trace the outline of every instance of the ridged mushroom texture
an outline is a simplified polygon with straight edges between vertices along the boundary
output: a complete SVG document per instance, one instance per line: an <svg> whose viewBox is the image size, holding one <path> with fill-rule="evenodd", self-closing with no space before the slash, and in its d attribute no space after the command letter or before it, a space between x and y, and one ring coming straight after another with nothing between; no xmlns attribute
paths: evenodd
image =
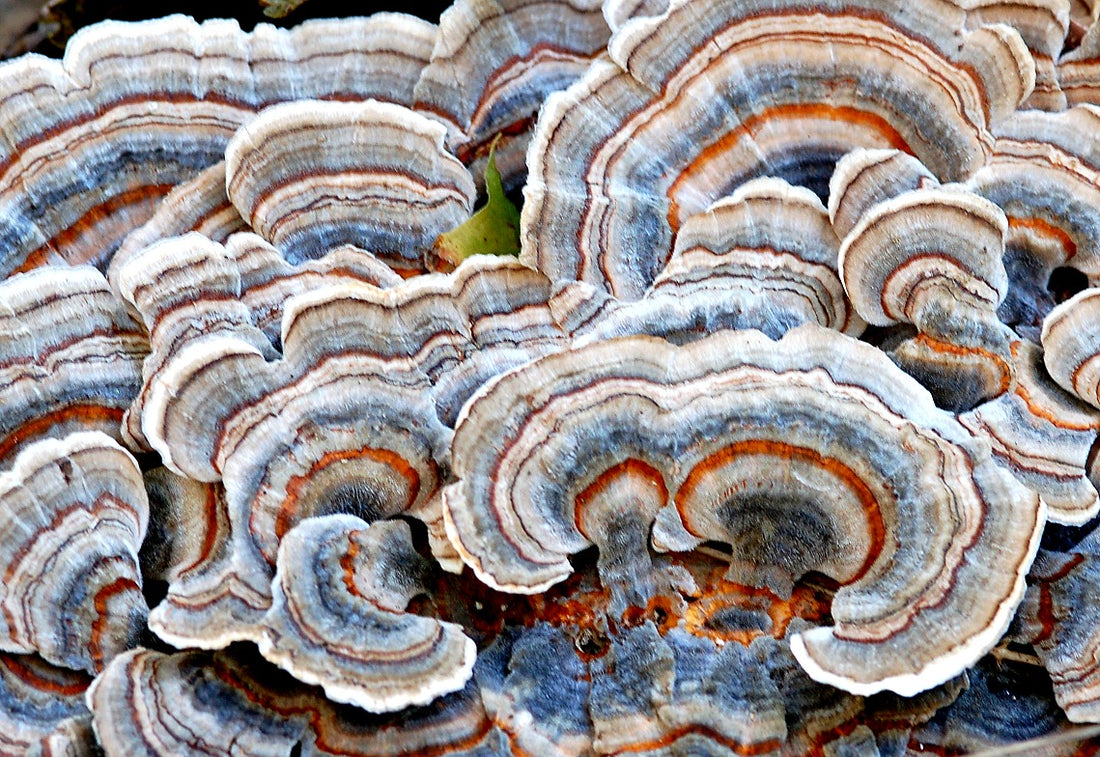
<svg viewBox="0 0 1100 757"><path fill-rule="evenodd" d="M232 133L264 106L308 97L353 100L377 98L406 103L435 42L436 26L408 16L380 14L369 18L314 21L286 31L264 26L245 34L234 21L216 20L200 25L182 15L137 24L105 23L86 29L73 39L62 62L31 55L0 65L0 118L7 126L0 143L0 270L4 275L48 263L106 263L127 233L151 217L159 203L174 187L221 160Z"/></svg>
<svg viewBox="0 0 1100 757"><path fill-rule="evenodd" d="M1068 392L1095 407L1100 408L1100 331L1097 327L1100 322L1100 289L1090 288L1079 293L1052 310L1043 323L1042 338L1045 365L1054 381Z"/></svg>
<svg viewBox="0 0 1100 757"><path fill-rule="evenodd" d="M67 732L78 738L84 725L83 740L67 739L73 745L82 745L90 752L95 742L89 729L90 712L85 705L84 694L93 679L86 673L50 665L39 656L0 653L0 754L11 755L33 754L35 749L53 743L62 744ZM44 754L67 754L65 750L50 751L43 749ZM74 754L81 755L87 753L77 750Z"/></svg>
<svg viewBox="0 0 1100 757"><path fill-rule="evenodd" d="M434 23L396 12L242 30L243 20L107 22L75 32L60 61L33 54L0 63L0 733L0 756L481 757L949 755L1066 734L1073 722L1100 722L1100 636L1094 610L1100 583L1100 0L455 0ZM1086 742L1035 753L1096 753L1099 735Z"/></svg>
<svg viewBox="0 0 1100 757"><path fill-rule="evenodd" d="M447 145L480 178L491 141L500 134L496 159L507 186L519 186L525 172L524 158L539 109L549 93L566 87L582 75L592 59L604 51L610 33L597 0L562 0L554 3L535 0L458 0L440 16L438 37L429 62L414 89L415 109L438 118L448 127Z"/></svg>
<svg viewBox="0 0 1100 757"><path fill-rule="evenodd" d="M267 109L236 134L226 148L227 195L254 230L281 250L291 264L319 258L332 249L348 243L363 247L407 275L425 270L424 256L438 235L462 223L471 213L475 192L474 179L460 161L444 149L445 127L402 106L374 101L359 103L331 103L299 101Z"/></svg>
<svg viewBox="0 0 1100 757"><path fill-rule="evenodd" d="M770 174L815 189L822 198L835 161L855 147L896 148L914 154L942 181L962 181L985 162L993 142L990 126L1006 117L1033 88L1034 63L1017 31L1002 25L966 30L966 12L951 2L800 3L789 0L681 2L660 16L635 19L617 29L608 45L609 58L599 59L574 86L548 98L532 143L523 214L523 259L555 279L581 279L624 299L639 299L665 265L683 223L749 179Z"/></svg>
<svg viewBox="0 0 1100 757"><path fill-rule="evenodd" d="M195 303L211 312L211 324L231 324L210 336L164 345L164 361L147 379L148 392L140 420L146 437L172 471L199 481L223 481L232 547L217 554L234 567L227 569L262 595L281 539L301 518L345 511L372 521L405 514L426 523L435 557L456 570L461 565L445 535L438 492L448 476L451 423L465 399L492 376L565 345L547 305L551 287L544 277L512 260L485 257L469 261L452 274L419 277L387 291L367 285L330 285L291 298L284 309L280 359L270 359L258 343L274 348L252 324L242 303L216 296ZM209 625L187 623L171 629L156 610L151 624L164 639L219 647L232 638L252 638L249 625L204 640ZM218 246L208 242L209 262L218 263ZM154 327L154 358L160 347Z"/></svg>
<svg viewBox="0 0 1100 757"><path fill-rule="evenodd" d="M852 310L836 268L839 243L822 202L810 191L773 178L754 179L685 222L678 235L671 259L641 300L623 302L582 281L563 285L552 300L555 316L576 339L592 341L630 334L652 334L681 344L722 329L755 328L774 338L803 323L815 323L857 336L867 324Z"/></svg>
<svg viewBox="0 0 1100 757"><path fill-rule="evenodd" d="M1100 633L1091 613L1079 609L1090 605L1100 587L1100 542L1094 523L1089 526L1072 533L1070 544L1058 544L1056 539L1040 550L1030 575L1027 595L1021 607L1015 635L1034 648L1050 678L1055 698L1069 720L1075 722L1100 722L1100 665L1096 664L1100 647Z"/></svg>
<svg viewBox="0 0 1100 757"><path fill-rule="evenodd" d="M34 652L55 665L94 673L102 670L110 659L134 645L142 634L148 610L142 592L137 553L147 527L148 505L140 472L134 459L109 437L95 431L70 434L62 440L45 439L27 447L16 457L11 469L0 475L0 508L13 524L0 535L0 553L5 579L0 589L0 650L25 654Z"/></svg>
<svg viewBox="0 0 1100 757"><path fill-rule="evenodd" d="M1009 286L1002 259L1008 220L998 206L957 184L939 185L914 158L895 151L856 150L840 160L830 183L830 211L842 240L838 260L842 282L856 312L873 326L911 324L918 332L890 348L891 358L927 387L941 407L958 412L1010 390L1014 380L1010 346L1017 336L997 318L996 311ZM918 184L917 188L900 191L908 184Z"/></svg>
<svg viewBox="0 0 1100 757"><path fill-rule="evenodd" d="M1038 343L1043 319L1057 303L1058 293L1049 290L1051 276L1061 268L1073 268L1081 278L1100 284L1100 154L1090 136L1100 129L1100 110L1094 105L1080 105L1060 113L1018 112L998 125L996 144L989 163L970 178L966 185L1004 210L1008 223L1004 261L1010 285L997 314L1021 336Z"/></svg>
<svg viewBox="0 0 1100 757"><path fill-rule="evenodd" d="M421 579L428 565L414 550L408 525L401 521L383 521L371 525L352 515L332 515L304 520L287 533L280 544L273 590L273 604L261 623L260 653L304 682L321 685L331 700L353 704L373 712L387 712L429 703L441 695L461 689L471 677L476 647L458 626L404 612L410 599L425 590Z"/></svg>
<svg viewBox="0 0 1100 757"><path fill-rule="evenodd" d="M977 661L1002 635L1023 592L1024 580L1045 521L1045 508L1035 496L994 463L989 451L876 349L820 327L802 326L775 343L754 332L725 332L680 348L643 336L614 340L539 359L492 382L464 408L455 432L452 461L457 482L443 492L446 528L463 559L483 581L506 591L534 593L563 580L573 571L568 556L597 545L602 579L611 591L643 592L649 579L648 534L657 548L683 551L709 540L733 545L729 580L790 593L794 581L810 570L824 573L842 585L832 604L833 625L794 635L791 642L798 661L813 678L861 694L888 689L910 695L941 683Z"/></svg>

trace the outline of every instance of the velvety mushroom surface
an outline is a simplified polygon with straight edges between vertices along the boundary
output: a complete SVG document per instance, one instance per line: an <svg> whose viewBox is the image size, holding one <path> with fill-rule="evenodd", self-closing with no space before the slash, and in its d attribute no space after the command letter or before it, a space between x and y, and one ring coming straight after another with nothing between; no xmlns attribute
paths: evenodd
<svg viewBox="0 0 1100 757"><path fill-rule="evenodd" d="M653 522L653 542L661 549L688 550L708 539L733 545L729 579L789 593L794 581L808 571L820 571L844 585L831 606L836 627L815 629L791 638L795 656L813 677L860 694L889 689L911 695L951 678L987 651L1008 626L1045 521L1045 507L991 458L952 417L936 409L925 391L898 371L879 351L820 327L804 326L775 343L753 332L728 332L676 349L659 340L640 338L609 341L537 360L497 379L463 409L453 444L454 483L444 493L446 528L464 560L483 581L507 591L537 593L570 575L569 556L594 544L600 549L601 576L610 589L643 592L650 572L644 545ZM952 641L941 647L945 626Z"/></svg>
<svg viewBox="0 0 1100 757"><path fill-rule="evenodd" d="M523 220L523 259L552 278L584 280L623 299L638 299L663 268L682 223L746 180L763 175L777 175L823 193L835 160L855 147L894 147L916 155L941 181L960 181L982 165L993 141L990 125L1010 114L1034 86L1034 63L1018 33L1004 25L965 30L965 13L954 3L821 3L814 6L782 0L748 4L727 0L673 2L663 15L636 19L616 30L608 46L609 59L598 60L573 87L548 99L532 144Z"/></svg>
<svg viewBox="0 0 1100 757"><path fill-rule="evenodd" d="M0 624L0 753L16 755L546 755L951 755L1019 743L1036 754L1092 754L1100 740L1074 740L1071 722L1100 722L1100 625L1095 618L1100 425L1097 231L1100 227L1100 28L1093 0L458 0L433 24L394 12L243 32L234 21L109 23L80 31L60 62L32 55L0 65Z"/></svg>

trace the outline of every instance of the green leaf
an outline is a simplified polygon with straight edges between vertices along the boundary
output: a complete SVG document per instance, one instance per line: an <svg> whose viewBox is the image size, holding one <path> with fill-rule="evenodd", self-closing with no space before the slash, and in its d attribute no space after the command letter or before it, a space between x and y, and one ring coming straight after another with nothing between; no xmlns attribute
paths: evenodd
<svg viewBox="0 0 1100 757"><path fill-rule="evenodd" d="M495 162L495 149L499 136L491 144L485 175L487 202L463 224L439 236L434 245L435 255L452 266L456 266L469 256L479 254L506 255L518 256L520 248L520 212L505 195L500 175Z"/></svg>

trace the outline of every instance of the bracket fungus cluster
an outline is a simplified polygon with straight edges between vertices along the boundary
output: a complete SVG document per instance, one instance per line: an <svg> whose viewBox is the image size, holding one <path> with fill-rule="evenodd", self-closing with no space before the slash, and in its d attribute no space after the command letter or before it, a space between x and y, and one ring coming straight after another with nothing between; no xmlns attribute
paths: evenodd
<svg viewBox="0 0 1100 757"><path fill-rule="evenodd" d="M1052 0L458 0L435 24L394 13L243 31L231 21L108 22L79 32L61 62L30 56L0 64L0 555L0 754L408 755L947 754L1064 733L1075 722L1100 722L1100 621L1096 617L1100 464L1100 153L1100 28L1093 3ZM478 255L439 251L484 200L522 189L519 259L481 239Z"/></svg>

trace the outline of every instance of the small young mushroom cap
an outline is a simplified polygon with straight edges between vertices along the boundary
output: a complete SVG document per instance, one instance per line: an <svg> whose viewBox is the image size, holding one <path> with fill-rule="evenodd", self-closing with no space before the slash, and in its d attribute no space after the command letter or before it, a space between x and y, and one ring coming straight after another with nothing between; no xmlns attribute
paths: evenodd
<svg viewBox="0 0 1100 757"><path fill-rule="evenodd" d="M857 336L866 326L849 305L836 269L839 243L820 200L810 191L773 178L761 178L742 185L731 197L719 200L702 213L689 217L680 230L671 259L642 299L629 304L616 301L583 283L573 283L559 289L552 302L556 317L571 334L589 341L631 334L652 334L681 344L723 328L755 328L774 338L803 323L816 323ZM582 297L582 287L591 294Z"/></svg>
<svg viewBox="0 0 1100 757"><path fill-rule="evenodd" d="M1096 14L1094 7L1088 16L1086 32L1077 47L1059 58L1056 65L1057 79L1069 105L1100 102L1100 25L1095 24Z"/></svg>
<svg viewBox="0 0 1100 757"><path fill-rule="evenodd" d="M0 283L0 440L0 471L26 445L47 437L60 437L75 431L98 430L119 439L122 414L140 388L142 362L148 350L145 334L111 293L101 273L89 267L43 269L12 278Z"/></svg>
<svg viewBox="0 0 1100 757"><path fill-rule="evenodd" d="M175 186L222 159L224 147L235 130L263 106L297 98L382 99L411 103L412 89L434 45L436 26L408 16L382 13L367 19L337 19L307 22L289 31L262 25L245 34L234 21L216 20L200 25L180 15L134 25L108 21L80 31L69 44L63 62L30 55L0 66L0 121L8 125L0 139L0 275L52 262L105 264L125 234L151 217L160 199Z"/></svg>
<svg viewBox="0 0 1100 757"><path fill-rule="evenodd" d="M1094 407L1100 408L1100 289L1090 288L1078 293L1052 310L1044 320L1041 338L1044 351L1044 363L1054 381L1064 389Z"/></svg>
<svg viewBox="0 0 1100 757"><path fill-rule="evenodd" d="M1066 97L1059 85L1056 64L1065 44L1070 25L1070 0L1026 0L1022 2L1004 2L1000 0L973 0L959 3L967 12L967 24L970 28L999 23L1010 26L1018 31L1029 49L1035 64L1035 84L1031 93L1020 105L1021 109L1063 110L1067 105Z"/></svg>
<svg viewBox="0 0 1100 757"><path fill-rule="evenodd" d="M414 550L408 525L402 521L383 521L370 525L354 516L340 514L303 520L285 535L279 546L272 605L262 623L262 635L258 641L261 654L305 683L321 685L331 700L349 703L373 712L387 712L429 703L440 696L463 688L472 673L477 648L457 625L405 612L409 599L425 590L421 580L428 564Z"/></svg>
<svg viewBox="0 0 1100 757"><path fill-rule="evenodd" d="M226 148L227 194L255 231L281 250L291 264L316 259L337 246L352 244L371 250L399 272L423 271L423 256L440 234L457 226L469 217L476 191L472 175L444 146L445 128L429 118L398 105L370 100L360 103L324 102L302 100L270 107L238 131Z"/></svg>
<svg viewBox="0 0 1100 757"><path fill-rule="evenodd" d="M1042 349L1028 342L1019 341L1012 344L1016 384L1012 390L959 416L960 423L990 442L995 459L1009 469L1023 483L1038 493L1047 506L1048 518L1055 523L1081 525L1100 512L1100 498L1087 470L1091 450L1100 432L1100 412L1067 393L1054 383L1044 367Z"/></svg>
<svg viewBox="0 0 1100 757"><path fill-rule="evenodd" d="M91 677L85 673L51 665L36 655L16 655L0 652L0 754L9 755L34 754L33 749L70 718L81 718L89 714L84 702L84 693L91 682Z"/></svg>
<svg viewBox="0 0 1100 757"><path fill-rule="evenodd" d="M920 334L891 350L895 361L930 388L941 406L960 411L1005 392L1013 382L1010 346L1016 335L999 321L995 313L1009 286L1002 259L1007 222L1003 212L993 203L956 185L925 186L867 205L887 191L870 191L866 177L892 162L874 161L868 173L849 169L844 158L837 172L860 184L849 191L840 179L832 185L840 196L834 217L857 217L845 205L851 202L863 208L858 220L842 240L839 256L840 274L853 307L870 325L887 326L905 322L915 326ZM873 156L855 154L852 160L865 166ZM907 179L889 184L891 190L913 183Z"/></svg>
<svg viewBox="0 0 1100 757"><path fill-rule="evenodd" d="M829 183L828 213L835 233L841 240L848 236L867 212L876 205L914 190L939 186L939 182L929 169L910 154L894 149L861 149L851 151L838 161Z"/></svg>
<svg viewBox="0 0 1100 757"><path fill-rule="evenodd" d="M616 31L609 44L610 59L598 59L574 86L547 98L528 155L529 176L522 219L522 258L554 280L583 280L626 300L641 297L663 267L683 222L752 177L774 174L823 191L835 160L855 147L893 147L915 154L942 180L959 182L983 164L994 140L988 127L1010 114L1031 89L1034 77L1033 61L1017 31L1001 25L964 32L965 14L950 2L826 2L810 7L792 0L768 0L747 5L733 0L678 1L659 17L634 19Z"/></svg>
<svg viewBox="0 0 1100 757"><path fill-rule="evenodd" d="M280 251L255 234L242 233L230 236L225 242L226 254L240 275L241 299L250 312L252 321L276 347L280 347L283 309L290 297L334 284L365 283L384 288L395 286L402 281L400 276L370 252L350 245L338 246L317 260L311 260L295 266L287 262Z"/></svg>
<svg viewBox="0 0 1100 757"><path fill-rule="evenodd" d="M458 0L441 14L438 34L429 64L425 67L415 87L415 109L439 117L449 127L448 145L479 177L491 142L498 134L502 137L495 150L495 161L507 185L516 185L525 170L524 159L533 123L548 93L563 89L581 76L593 57L604 50L610 33L603 18L599 0L567 0L551 3L528 0Z"/></svg>
<svg viewBox="0 0 1100 757"><path fill-rule="evenodd" d="M144 625L148 612L142 592L137 553L148 522L148 505L139 469L130 454L103 433L91 431L72 434L62 440L44 439L21 450L10 470L0 475L0 509L9 520L9 527L0 532L0 553L5 579L0 586L0 650L21 653L36 652L52 664L92 672L99 671L113 657L133 645Z"/></svg>
<svg viewBox="0 0 1100 757"><path fill-rule="evenodd" d="M1045 506L991 459L988 446L978 441L878 350L834 332L807 324L775 343L755 332L724 332L680 348L643 336L618 339L538 359L487 384L462 410L452 445L452 463L457 482L444 489L444 515L448 534L464 560L482 580L503 590L533 594L571 574L570 556L596 543L603 561L633 560L642 547L622 524L643 523L659 510L652 540L658 547L685 550L711 539L735 545L730 580L787 587L806 571L820 571L843 584L831 607L836 626L813 629L791 640L796 656L813 678L861 694L887 689L910 695L951 678L993 646L1010 621L1045 518Z"/></svg>

